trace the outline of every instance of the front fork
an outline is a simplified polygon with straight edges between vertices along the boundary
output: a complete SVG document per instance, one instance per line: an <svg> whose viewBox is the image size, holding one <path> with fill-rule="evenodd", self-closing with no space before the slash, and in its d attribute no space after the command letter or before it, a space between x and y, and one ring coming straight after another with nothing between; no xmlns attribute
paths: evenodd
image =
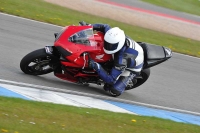
<svg viewBox="0 0 200 133"><path fill-rule="evenodd" d="M49 55L53 55L53 46L45 46L44 48L47 54Z"/></svg>
<svg viewBox="0 0 200 133"><path fill-rule="evenodd" d="M55 73L55 71L58 72L62 72L60 61L59 58L58 52L56 52L56 50L54 46L45 46L44 48L47 55L49 55L51 59L50 64L50 65L54 71ZM59 70L59 66L60 68L61 70Z"/></svg>

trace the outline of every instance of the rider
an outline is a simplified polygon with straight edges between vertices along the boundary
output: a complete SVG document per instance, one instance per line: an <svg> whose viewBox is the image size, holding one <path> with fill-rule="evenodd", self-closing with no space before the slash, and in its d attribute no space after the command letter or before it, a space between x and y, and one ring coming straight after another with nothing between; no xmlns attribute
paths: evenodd
<svg viewBox="0 0 200 133"><path fill-rule="evenodd" d="M144 55L142 47L137 43L127 36L125 35L124 31L117 27L112 28L107 24L92 24L93 28L93 30L100 31L105 34L104 35L104 49L105 53L110 54L112 54L114 60L114 64L109 74L103 69L99 63L95 62L91 59L90 59L88 63L89 67L95 69L96 71L103 81L107 82L104 86L104 90L108 91L112 96L117 96L121 95L124 91L130 80L134 80L135 77L139 74L143 67Z"/></svg>

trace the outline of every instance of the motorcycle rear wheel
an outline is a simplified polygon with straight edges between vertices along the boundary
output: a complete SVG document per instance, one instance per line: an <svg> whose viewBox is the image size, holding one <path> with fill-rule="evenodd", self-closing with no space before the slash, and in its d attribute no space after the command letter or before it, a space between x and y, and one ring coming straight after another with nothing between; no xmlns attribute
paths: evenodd
<svg viewBox="0 0 200 133"><path fill-rule="evenodd" d="M40 49L39 49L32 52L28 54L24 57L23 58L20 63L20 67L22 71L26 74L33 75L41 75L53 72L53 68L50 65L51 60L52 62L52 57L50 56L46 53L44 48Z"/></svg>
<svg viewBox="0 0 200 133"><path fill-rule="evenodd" d="M131 86L128 86L124 89L127 90L133 89L141 85L146 82L150 75L150 69L148 68L149 69L145 69L141 71L141 74L140 74L142 78L136 79L136 81L133 80L132 83L133 84L135 85ZM135 81L136 83L134 83Z"/></svg>

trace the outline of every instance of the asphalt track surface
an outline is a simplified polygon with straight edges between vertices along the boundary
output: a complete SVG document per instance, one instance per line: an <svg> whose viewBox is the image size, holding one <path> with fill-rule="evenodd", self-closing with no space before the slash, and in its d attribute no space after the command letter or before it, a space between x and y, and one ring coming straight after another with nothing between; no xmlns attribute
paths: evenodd
<svg viewBox="0 0 200 133"><path fill-rule="evenodd" d="M20 69L19 64L21 59L28 53L34 50L42 48L47 45L53 45L54 37L53 33L61 30L61 27L56 26L29 20L8 15L2 14L0 12L0 71L1 79L9 80L13 81L45 86L60 88L66 90L70 90L104 96L110 97L107 93L103 91L101 86L91 85L88 87L81 86L64 81L53 76L53 74L49 74L42 76L33 76L24 74ZM199 84L200 73L199 69L200 65L200 59L198 58L182 55L174 53L173 57L170 60L152 68L151 71L151 75L148 81L144 85L133 90L126 91L124 94L117 98L124 99L144 103L179 109L184 110L200 113L200 103L199 105L200 97L199 98L200 90L200 82Z"/></svg>

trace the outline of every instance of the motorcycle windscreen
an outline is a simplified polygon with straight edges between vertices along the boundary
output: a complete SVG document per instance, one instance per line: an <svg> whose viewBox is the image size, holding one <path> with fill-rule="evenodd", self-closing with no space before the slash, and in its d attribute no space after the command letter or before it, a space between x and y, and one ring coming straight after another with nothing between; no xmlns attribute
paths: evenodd
<svg viewBox="0 0 200 133"><path fill-rule="evenodd" d="M87 28L89 29L85 29L78 32L69 37L69 41L74 43L77 44L86 46L90 46L87 48L91 49L95 49L93 50L97 49L97 43L94 38L94 36L93 29L91 28Z"/></svg>

